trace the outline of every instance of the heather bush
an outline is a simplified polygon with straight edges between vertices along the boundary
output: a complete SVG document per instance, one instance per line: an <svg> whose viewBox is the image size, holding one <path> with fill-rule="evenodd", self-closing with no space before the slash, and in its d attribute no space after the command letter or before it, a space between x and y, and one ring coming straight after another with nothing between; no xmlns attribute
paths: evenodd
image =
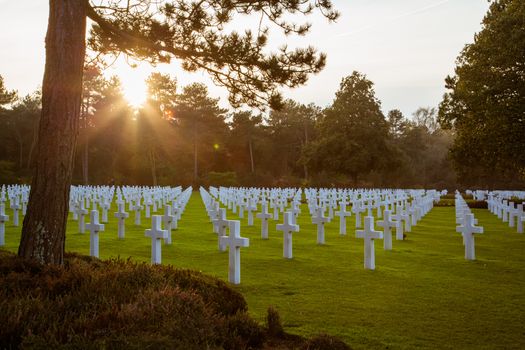
<svg viewBox="0 0 525 350"><path fill-rule="evenodd" d="M284 333L279 314L274 308L270 306L267 311L267 325L268 333L272 336L280 336Z"/></svg>
<svg viewBox="0 0 525 350"><path fill-rule="evenodd" d="M74 254L66 254L64 266L42 265L21 258L0 249L0 340L0 349L30 348L35 349L250 349L268 348L295 349L306 344L304 338L284 333L276 311L270 308L268 318L268 331L247 315L247 305L242 295L220 280L194 271L117 259L103 261L98 259Z"/></svg>
<svg viewBox="0 0 525 350"><path fill-rule="evenodd" d="M338 338L326 334L322 334L312 338L303 345L302 350L350 350L351 348Z"/></svg>
<svg viewBox="0 0 525 350"><path fill-rule="evenodd" d="M250 332L236 330L243 329L242 321L249 322L245 300L239 293L230 288L223 282L196 272L121 260L102 261L73 254L67 254L64 267L54 266L44 266L18 258L0 250L0 348L39 347L56 348L78 344L92 344L95 348L108 347L138 347L199 349L206 348L221 348L230 340L223 335L230 335L234 333L237 343L253 344L252 333L262 333L262 329L253 320L249 325Z"/></svg>

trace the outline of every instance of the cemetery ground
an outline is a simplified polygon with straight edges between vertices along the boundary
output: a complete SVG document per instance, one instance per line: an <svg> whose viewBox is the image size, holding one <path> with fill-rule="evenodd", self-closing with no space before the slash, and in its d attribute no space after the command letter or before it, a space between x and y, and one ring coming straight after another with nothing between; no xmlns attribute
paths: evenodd
<svg viewBox="0 0 525 350"><path fill-rule="evenodd" d="M300 232L293 234L293 260L283 259L283 235L274 228L279 222L270 220L268 241L260 238L260 220L255 219L252 227L247 226L247 218L241 219L241 236L250 238L250 246L241 250L241 285L233 287L246 298L250 315L263 324L269 305L279 312L285 331L308 337L321 333L338 336L355 349L451 348L502 349L525 348L525 235L519 233L485 209L473 209L480 226L484 226L484 234L476 236L476 261L465 261L461 235L456 232L454 207L434 207L408 234L405 241L393 241L393 251L384 251L381 239L375 242L376 271L363 269L363 240L355 238L355 215L347 219L347 236L340 236L337 217L326 225L326 245L316 245L316 226L310 222L307 206L303 203L298 221ZM162 245L162 263L181 268L195 269L227 281L228 252L218 252L217 241L198 192L194 192L178 225L172 235L173 245ZM150 262L151 241L143 232L150 227L150 220L142 216L142 226L135 226L132 211L126 222L125 240L117 240L117 220L113 217L116 207L113 202L105 232L100 233L100 259L118 257ZM65 250L89 255L89 233L79 234L77 223L70 213ZM17 252L21 227L13 227L10 220L6 226L6 250ZM238 219L236 215L228 211L227 219Z"/></svg>

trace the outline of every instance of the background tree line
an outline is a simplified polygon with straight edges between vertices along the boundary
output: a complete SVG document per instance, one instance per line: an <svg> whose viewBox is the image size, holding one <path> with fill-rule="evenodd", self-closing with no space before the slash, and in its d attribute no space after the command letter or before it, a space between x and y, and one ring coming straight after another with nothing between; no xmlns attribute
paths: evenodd
<svg viewBox="0 0 525 350"><path fill-rule="evenodd" d="M358 72L344 78L332 104L324 109L313 104L306 105L287 99L282 109L263 114L248 110L229 111L221 108L218 99L209 96L206 86L194 83L179 89L175 78L154 72L147 80L148 100L138 110L131 107L124 97L118 77L105 78L97 67L86 67L85 72L79 139L76 146L74 182L88 184L126 183L150 185L176 184L220 184L273 186L302 185L327 186L365 186L440 187L455 186L455 177L447 157L447 150L451 142L451 133L441 129L436 121L436 109L420 108L411 121L396 109L383 116L379 100L375 97L372 82ZM37 125L40 113L40 93L19 98L2 84L3 107L1 113L0 175L2 182L28 181L31 175L32 159L38 155L35 149Z"/></svg>

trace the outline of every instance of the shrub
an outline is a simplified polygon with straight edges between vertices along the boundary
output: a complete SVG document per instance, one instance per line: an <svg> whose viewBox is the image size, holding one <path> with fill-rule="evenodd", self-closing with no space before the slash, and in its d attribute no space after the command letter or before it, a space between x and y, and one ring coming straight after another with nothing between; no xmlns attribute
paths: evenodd
<svg viewBox="0 0 525 350"><path fill-rule="evenodd" d="M488 203L485 201L468 200L466 201L469 208L486 209L488 208Z"/></svg>
<svg viewBox="0 0 525 350"><path fill-rule="evenodd" d="M272 306L270 306L267 311L267 324L268 334L271 336L280 336L284 333L279 314Z"/></svg>
<svg viewBox="0 0 525 350"><path fill-rule="evenodd" d="M228 317L226 321L226 327L227 335L223 345L225 349L249 349L260 348L263 344L265 340L265 335L263 330L255 320L251 319L246 313L240 312L235 315Z"/></svg>
<svg viewBox="0 0 525 350"><path fill-rule="evenodd" d="M195 349L218 348L231 341L225 334L229 334L238 343L259 344L262 340L254 341L257 324L246 315L246 303L243 297L220 280L192 271L175 269L165 266L156 266L117 259L106 261L66 253L65 266L42 265L24 260L4 251L0 251L0 341L0 348L30 347L35 348L60 348L64 346L75 348L74 344L85 344L84 349L90 343L95 348L109 347L142 348L146 347ZM238 321L232 333L231 317Z"/></svg>
<svg viewBox="0 0 525 350"><path fill-rule="evenodd" d="M311 339L304 344L302 348L304 350L350 350L351 348L341 340L335 337L325 334L321 334Z"/></svg>
<svg viewBox="0 0 525 350"><path fill-rule="evenodd" d="M439 202L434 205L434 206L439 207L446 207L455 206L455 200L453 199L449 199L447 198L443 199L443 197L442 197Z"/></svg>
<svg viewBox="0 0 525 350"><path fill-rule="evenodd" d="M513 196L514 197L509 198L508 201L511 202L515 203L516 204L520 204L525 202L525 199Z"/></svg>
<svg viewBox="0 0 525 350"><path fill-rule="evenodd" d="M64 266L42 265L21 258L0 249L0 349L30 348L35 349L145 349L247 349L268 348L295 349L308 345L307 349L323 349L327 348L346 349L338 339L327 336L317 337L306 343L304 338L284 333L277 311L272 308L268 310L268 324L270 340L263 328L247 315L247 306L243 296L218 279L193 271L116 259L103 261L93 258L69 253L65 255Z"/></svg>

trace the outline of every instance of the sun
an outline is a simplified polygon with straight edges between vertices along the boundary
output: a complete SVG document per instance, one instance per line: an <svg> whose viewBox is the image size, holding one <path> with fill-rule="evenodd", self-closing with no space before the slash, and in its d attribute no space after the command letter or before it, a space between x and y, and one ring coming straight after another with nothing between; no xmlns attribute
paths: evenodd
<svg viewBox="0 0 525 350"><path fill-rule="evenodd" d="M153 70L152 67L146 64L139 64L135 67L130 66L125 60L119 58L109 69L107 73L110 75L117 75L121 82L124 96L131 106L137 109L144 104L147 98L147 86L145 80L150 75Z"/></svg>

